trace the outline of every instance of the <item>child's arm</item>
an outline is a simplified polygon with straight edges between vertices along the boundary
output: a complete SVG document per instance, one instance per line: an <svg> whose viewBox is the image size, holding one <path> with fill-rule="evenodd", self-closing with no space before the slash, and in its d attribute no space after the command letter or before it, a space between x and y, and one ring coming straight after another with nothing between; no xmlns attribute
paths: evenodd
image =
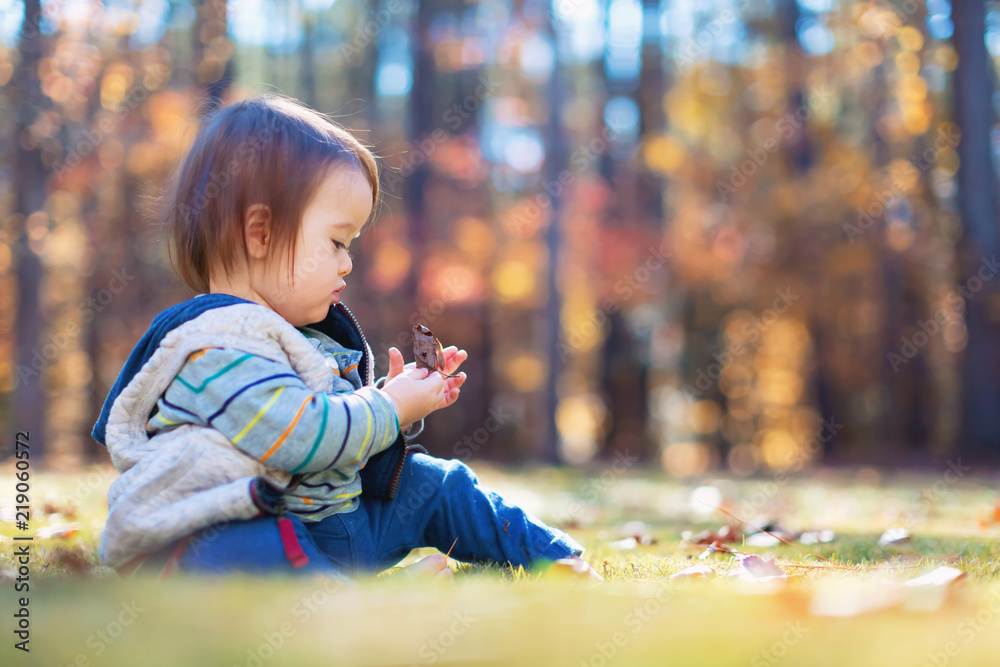
<svg viewBox="0 0 1000 667"><path fill-rule="evenodd" d="M328 394L311 390L289 365L231 348L206 348L192 354L158 403L161 412L150 420L150 428L161 428L181 421L213 426L247 454L269 465L295 473L310 473L358 462L387 448L396 440L400 427L394 403L384 391L369 385L353 391Z"/></svg>

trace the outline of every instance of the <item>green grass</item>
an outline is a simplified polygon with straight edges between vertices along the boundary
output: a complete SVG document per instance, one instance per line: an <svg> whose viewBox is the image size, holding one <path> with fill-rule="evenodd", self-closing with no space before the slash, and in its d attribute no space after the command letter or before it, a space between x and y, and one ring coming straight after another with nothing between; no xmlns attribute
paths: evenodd
<svg viewBox="0 0 1000 667"><path fill-rule="evenodd" d="M633 469L615 476L544 468L509 470L474 464L483 481L544 520L563 527L588 548L585 557L608 581L596 586L503 567L457 564L453 581L432 581L402 576L394 569L343 588L322 578L174 577L163 583L150 577L122 580L96 562L96 547L106 509L104 499L115 472L97 468L72 475L37 472L32 479L33 532L47 525L75 521L80 531L72 537L37 540L31 578L31 654L12 650L13 582L3 581L0 665L414 665L870 665L996 665L1000 644L1000 527L978 525L997 501L997 489L988 478L967 474L951 485L941 476L898 475L872 486L872 473L821 471L780 484L771 479L676 481L654 471ZM684 548L681 532L720 528L725 517L690 499L699 485L714 485L729 511L751 521L759 514L776 519L787 529L836 531L835 542L802 547L833 562L829 563L788 545L767 549L732 545L741 551L775 559L790 577L784 584L769 585L741 582L724 576L736 565L726 553L699 559L702 548ZM898 593L898 583L945 564L964 570L968 577L941 596L910 597L887 609L840 618L813 614L817 598L872 602ZM625 521L643 521L656 544L622 552L609 546ZM902 523L914 535L910 543L883 547L876 542L886 527ZM671 580L667 577L695 563L711 565L718 573L712 580ZM2 520L0 570L10 571L14 524ZM0 507L11 507L10 488L3 488ZM435 550L415 550L401 566ZM1 475L12 488L10 469Z"/></svg>

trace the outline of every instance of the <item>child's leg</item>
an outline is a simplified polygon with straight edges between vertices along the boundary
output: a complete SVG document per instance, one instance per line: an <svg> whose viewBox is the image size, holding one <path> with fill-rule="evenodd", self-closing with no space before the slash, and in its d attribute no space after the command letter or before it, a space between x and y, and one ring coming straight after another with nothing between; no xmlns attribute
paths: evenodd
<svg viewBox="0 0 1000 667"><path fill-rule="evenodd" d="M370 538L357 536L355 527L349 530L355 542L353 557L357 560L369 559L369 563L355 565L379 572L397 563L414 548L432 546L445 553L455 543L450 555L459 561L508 563L529 568L539 559L554 560L581 554L584 548L564 532L550 527L505 499L493 490L481 486L475 473L461 461L415 453L408 455L397 496L391 500L363 497L358 516L347 518L354 527L361 518L366 519ZM345 542L343 520L327 524L330 517L309 527L320 548L325 551L343 549Z"/></svg>
<svg viewBox="0 0 1000 667"><path fill-rule="evenodd" d="M175 567L181 572L188 572L217 574L239 572L257 574L298 573L307 574L324 573L342 576L340 571L318 548L302 521L294 516L290 516L299 544L310 561L303 566L295 569L288 559L275 517L267 516L253 519L236 521L206 528L193 534L183 549ZM155 562L163 562L165 553L174 551L172 545L152 557Z"/></svg>

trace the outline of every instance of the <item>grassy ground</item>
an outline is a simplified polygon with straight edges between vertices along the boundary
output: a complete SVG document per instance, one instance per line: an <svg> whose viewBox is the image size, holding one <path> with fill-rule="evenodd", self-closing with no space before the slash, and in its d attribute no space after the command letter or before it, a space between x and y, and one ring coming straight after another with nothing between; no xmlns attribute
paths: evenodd
<svg viewBox="0 0 1000 667"><path fill-rule="evenodd" d="M996 504L998 484L981 471L886 476L870 471L821 471L799 478L670 480L651 470L573 472L543 468L511 471L474 463L483 481L549 523L563 527L588 548L585 556L608 580L599 586L530 572L458 564L452 581L431 581L389 571L346 587L321 578L272 579L176 577L166 583L150 578L122 580L96 563L96 549L113 469L95 468L72 475L34 473L31 532L75 524L76 534L36 538L30 590L31 653L14 650L15 582L3 579L0 665L332 665L433 664L474 665L913 665L996 665L1000 645L1000 526L982 522ZM682 545L683 531L718 530L728 519L708 506L716 504L747 521L777 520L786 530L834 530L837 538L827 544L756 548L737 543L729 548L774 559L789 579L754 584L725 576L738 565L724 552L699 558L705 548ZM13 575L12 467L0 468L0 520L0 571ZM899 584L943 565L967 572L965 579L949 587L909 588ZM878 538L890 526L905 526L913 535L909 543L879 547ZM694 564L709 565L718 573L708 580L668 578ZM636 531L656 541L627 551L613 548L610 543ZM401 564L411 563L434 550L419 550Z"/></svg>

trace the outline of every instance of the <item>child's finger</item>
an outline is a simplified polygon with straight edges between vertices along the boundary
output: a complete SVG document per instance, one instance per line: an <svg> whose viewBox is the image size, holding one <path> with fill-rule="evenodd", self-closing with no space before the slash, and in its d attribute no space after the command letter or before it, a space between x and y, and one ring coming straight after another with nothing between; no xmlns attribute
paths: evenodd
<svg viewBox="0 0 1000 667"><path fill-rule="evenodd" d="M460 390L457 388L452 388L446 395L444 403L444 407L450 406L456 402L460 394Z"/></svg>
<svg viewBox="0 0 1000 667"><path fill-rule="evenodd" d="M402 373L404 365L402 353L395 347L390 347L388 351L389 355L389 367L388 378L390 379Z"/></svg>
<svg viewBox="0 0 1000 667"><path fill-rule="evenodd" d="M468 358L467 352L463 349L453 353L445 357L446 360L445 365L445 372L449 374L453 374L461 364L463 362Z"/></svg>

